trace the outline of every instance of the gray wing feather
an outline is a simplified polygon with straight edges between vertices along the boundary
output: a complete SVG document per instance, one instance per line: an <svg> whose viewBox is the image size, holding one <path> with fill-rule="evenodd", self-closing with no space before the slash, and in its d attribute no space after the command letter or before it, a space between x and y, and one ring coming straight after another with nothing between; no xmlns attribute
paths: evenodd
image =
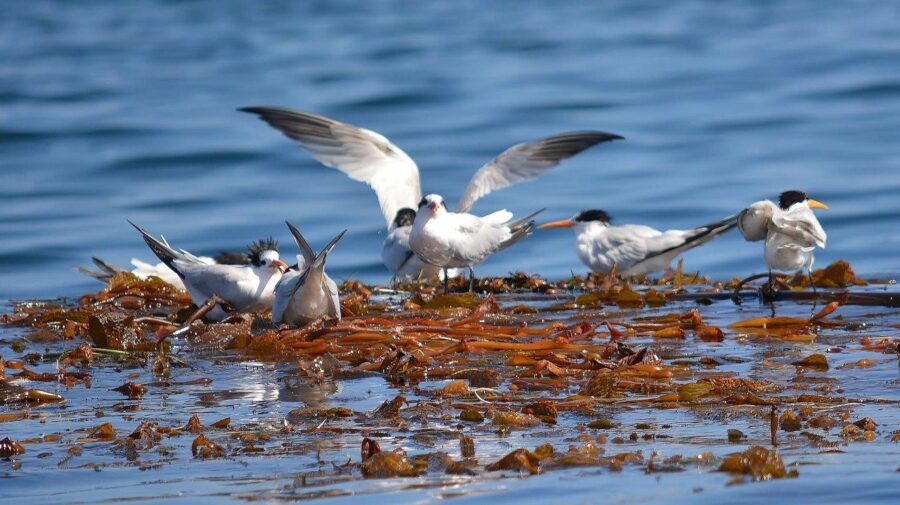
<svg viewBox="0 0 900 505"><path fill-rule="evenodd" d="M609 133L596 131L584 131L582 132L568 132L525 143L518 144L508 149L479 169L469 182L457 207L457 212L467 212L477 200L493 191L505 188L509 186L534 179L540 176L563 160L575 155L596 144L622 138L621 136Z"/></svg>
<svg viewBox="0 0 900 505"><path fill-rule="evenodd" d="M410 157L386 138L375 132L311 113L284 108L270 107L247 107L238 110L255 114L271 126L297 142L315 158L326 166L340 170L353 179L368 184L376 193L389 229L399 209L404 208L416 209L421 196L418 167Z"/></svg>

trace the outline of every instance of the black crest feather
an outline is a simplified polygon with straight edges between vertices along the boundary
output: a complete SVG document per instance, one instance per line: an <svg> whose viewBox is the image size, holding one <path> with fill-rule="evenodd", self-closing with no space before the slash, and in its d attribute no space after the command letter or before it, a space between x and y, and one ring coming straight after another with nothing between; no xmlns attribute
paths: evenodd
<svg viewBox="0 0 900 505"><path fill-rule="evenodd" d="M801 203L809 198L805 192L797 190L790 190L782 193L779 197L779 206L782 210L786 210L796 203Z"/></svg>
<svg viewBox="0 0 900 505"><path fill-rule="evenodd" d="M395 227L412 226L416 216L416 211L412 209L408 208L401 208L397 213L394 222Z"/></svg>
<svg viewBox="0 0 900 505"><path fill-rule="evenodd" d="M261 266L261 254L266 251L273 251L278 252L278 241L270 237L268 238L259 240L250 244L247 249L249 258L251 263L256 266Z"/></svg>
<svg viewBox="0 0 900 505"><path fill-rule="evenodd" d="M597 209L581 210L573 219L573 221L580 222L599 221L603 223L610 223L613 217L603 210Z"/></svg>

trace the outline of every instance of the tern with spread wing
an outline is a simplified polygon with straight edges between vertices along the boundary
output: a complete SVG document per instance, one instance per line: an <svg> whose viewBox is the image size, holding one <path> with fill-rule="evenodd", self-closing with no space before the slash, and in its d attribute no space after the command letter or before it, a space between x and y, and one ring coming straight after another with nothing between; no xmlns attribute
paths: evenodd
<svg viewBox="0 0 900 505"><path fill-rule="evenodd" d="M490 255L514 244L531 233L534 228L533 217L544 209L533 213L519 220L510 222L513 216L510 212L503 210L481 217L469 213L448 211L440 195L430 194L422 199L409 236L409 246L416 255L428 264L444 268L468 268L470 272L469 291L474 289L474 266L482 262Z"/></svg>
<svg viewBox="0 0 900 505"><path fill-rule="evenodd" d="M293 326L301 326L320 318L341 319L341 311L338 288L336 284L325 272L326 257L346 232L341 232L316 255L297 228L286 220L286 223L300 250L300 254L297 258L298 264L296 268L292 267L281 279L275 289L275 299L272 309L272 321L277 324L286 323Z"/></svg>
<svg viewBox="0 0 900 505"><path fill-rule="evenodd" d="M610 216L604 210L593 209L580 211L571 218L543 224L539 228L573 228L576 234L576 250L580 260L594 272L608 273L615 266L616 270L624 276L635 276L665 270L677 256L684 252L707 242L736 226L736 216L731 216L719 221L688 230L674 230L660 231L648 226L631 224L621 225L612 225Z"/></svg>
<svg viewBox="0 0 900 505"><path fill-rule="evenodd" d="M432 279L438 276L439 268L424 262L410 250L409 241L418 203L422 197L418 166L405 152L378 133L315 114L285 108L267 107L248 107L239 110L257 115L271 126L297 142L315 158L326 166L338 169L353 179L368 184L376 192L387 226L388 234L382 247L382 260L398 280ZM458 212L467 212L477 200L493 191L537 178L560 162L596 144L622 138L618 135L596 131L564 133L512 146L476 172L466 188L457 208Z"/></svg>
<svg viewBox="0 0 900 505"><path fill-rule="evenodd" d="M286 264L280 260L276 242L270 238L250 246L250 262L246 265L232 265L208 264L186 251L174 249L165 242L158 239L142 228L129 221L142 235L144 240L157 257L178 275L195 304L200 306L212 299L220 299L225 303L217 303L207 314L207 318L214 321L219 321L226 318L229 312L252 312L267 311L272 307L275 286L287 268Z"/></svg>
<svg viewBox="0 0 900 505"><path fill-rule="evenodd" d="M810 198L805 192L796 190L782 192L777 205L769 200L758 201L745 209L738 215L737 226L747 241L758 241L765 240L764 257L769 270L770 288L772 284L771 271L794 273L804 270L811 275L811 270L814 260L814 251L816 247L825 248L827 236L812 209L829 209L826 205Z"/></svg>

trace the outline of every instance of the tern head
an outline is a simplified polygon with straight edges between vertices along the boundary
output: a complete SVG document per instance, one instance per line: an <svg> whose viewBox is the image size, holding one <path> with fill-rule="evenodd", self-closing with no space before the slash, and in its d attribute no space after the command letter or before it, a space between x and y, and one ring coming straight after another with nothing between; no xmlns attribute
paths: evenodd
<svg viewBox="0 0 900 505"><path fill-rule="evenodd" d="M251 243L248 247L248 256L251 264L256 267L267 267L278 271L282 273L288 269L288 265L280 260L277 241L270 237L266 239L261 240Z"/></svg>
<svg viewBox="0 0 900 505"><path fill-rule="evenodd" d="M604 211L599 209L583 210L575 214L572 218L550 222L538 226L543 229L549 228L568 228L580 226L586 226L593 223L608 225L612 219L610 215Z"/></svg>
<svg viewBox="0 0 900 505"><path fill-rule="evenodd" d="M416 215L416 211L412 209L408 208L401 208L397 213L395 218L393 222L393 227L396 228L407 226L412 226Z"/></svg>
<svg viewBox="0 0 900 505"><path fill-rule="evenodd" d="M420 201L418 206L420 211L428 211L436 215L447 211L446 206L441 196L436 194L429 194Z"/></svg>
<svg viewBox="0 0 900 505"><path fill-rule="evenodd" d="M816 200L809 198L805 192L797 190L790 190L782 193L779 197L779 206L781 209L786 211L796 204L804 204L811 208L828 209L828 206Z"/></svg>

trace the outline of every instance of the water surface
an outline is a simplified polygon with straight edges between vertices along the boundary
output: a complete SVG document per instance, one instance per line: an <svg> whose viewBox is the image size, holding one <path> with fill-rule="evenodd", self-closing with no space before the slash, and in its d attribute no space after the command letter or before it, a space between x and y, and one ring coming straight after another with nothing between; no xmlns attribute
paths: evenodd
<svg viewBox="0 0 900 505"><path fill-rule="evenodd" d="M495 193L476 204L476 213L505 207L520 215L546 206L545 219L564 218L583 208L604 208L621 223L638 222L661 228L690 227L721 218L758 199L775 197L782 190L801 187L833 208L819 215L829 235L828 248L818 254L819 265L845 257L863 274L896 273L900 223L900 65L900 6L890 2L660 2L456 2L444 4L396 1L356 2L146 2L8 2L0 23L0 256L0 299L80 294L96 285L71 269L96 255L118 264L150 254L126 221L126 217L196 253L214 253L270 234L290 242L282 221L289 218L320 246L342 228L351 230L328 262L335 275L382 283L388 277L378 254L386 230L371 190L321 166L273 130L235 108L250 105L283 105L317 112L384 133L420 163L424 190L457 200L469 176L483 163L512 144L566 130L599 129L623 134L628 140L597 147L571 160L541 180ZM478 271L488 275L523 269L555 279L585 269L575 257L571 232L555 230L541 233L488 261ZM723 277L761 270L761 249L733 234L686 255L687 267Z"/></svg>

